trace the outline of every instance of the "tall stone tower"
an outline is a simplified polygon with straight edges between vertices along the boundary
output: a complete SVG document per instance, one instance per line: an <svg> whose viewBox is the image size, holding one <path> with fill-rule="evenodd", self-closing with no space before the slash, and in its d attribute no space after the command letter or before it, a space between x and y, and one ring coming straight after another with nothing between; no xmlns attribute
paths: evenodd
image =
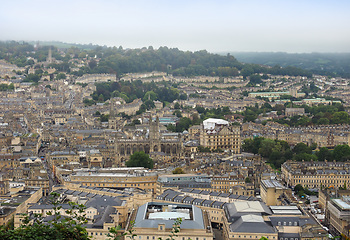
<svg viewBox="0 0 350 240"><path fill-rule="evenodd" d="M289 92L291 96L295 97L296 99L298 96L298 92L296 88L294 87L292 88L291 88Z"/></svg>
<svg viewBox="0 0 350 240"><path fill-rule="evenodd" d="M150 115L149 124L149 132L150 148L150 152L156 152L161 151L160 147L160 141L159 124L159 117L157 116L155 122L152 122L152 118Z"/></svg>
<svg viewBox="0 0 350 240"><path fill-rule="evenodd" d="M114 101L111 100L110 107L110 112L108 122L108 128L111 129L116 129L117 127L117 119L115 115L114 107L115 107Z"/></svg>

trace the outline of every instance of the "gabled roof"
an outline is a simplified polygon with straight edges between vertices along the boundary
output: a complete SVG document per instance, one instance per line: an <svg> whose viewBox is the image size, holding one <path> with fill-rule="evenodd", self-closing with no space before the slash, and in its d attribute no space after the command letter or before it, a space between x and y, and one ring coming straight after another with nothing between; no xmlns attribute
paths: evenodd
<svg viewBox="0 0 350 240"><path fill-rule="evenodd" d="M269 223L264 221L261 215L245 215L243 216L242 216L236 221L230 225L230 232L249 233L275 233L276 231Z"/></svg>

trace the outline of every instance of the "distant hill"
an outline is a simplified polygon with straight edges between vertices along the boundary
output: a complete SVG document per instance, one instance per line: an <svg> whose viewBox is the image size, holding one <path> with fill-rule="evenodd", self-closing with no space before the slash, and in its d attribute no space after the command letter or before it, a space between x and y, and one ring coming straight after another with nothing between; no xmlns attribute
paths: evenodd
<svg viewBox="0 0 350 240"><path fill-rule="evenodd" d="M350 53L299 53L271 52L230 52L238 61L246 63L250 63L267 65L272 66L278 65L284 67L288 66L292 66L305 69L310 70L315 73L331 75L336 75L350 78Z"/></svg>
<svg viewBox="0 0 350 240"><path fill-rule="evenodd" d="M38 42L40 46L54 46L61 49L67 49L73 47L74 47L85 50L91 50L97 48L95 47L100 47L102 46L92 44L93 43L87 44L68 43L57 41L41 41L37 42L33 41L28 41L29 44L34 45L38 44ZM107 48L107 46L103 46L103 47Z"/></svg>

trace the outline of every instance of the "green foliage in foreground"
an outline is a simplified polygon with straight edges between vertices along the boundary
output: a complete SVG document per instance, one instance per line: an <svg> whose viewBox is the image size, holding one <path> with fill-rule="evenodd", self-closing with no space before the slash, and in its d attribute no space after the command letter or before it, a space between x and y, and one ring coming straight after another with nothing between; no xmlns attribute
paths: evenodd
<svg viewBox="0 0 350 240"><path fill-rule="evenodd" d="M47 213L48 216L52 216L54 218L46 223L44 223L44 219L42 215L38 214L28 215L24 214L21 226L17 228L12 230L3 228L3 226L0 230L0 239L23 240L31 239L42 240L50 240L54 239L61 240L69 239L80 240L90 239L86 230L83 224L87 223L85 212L85 206L72 202L68 202L72 209L67 209L65 212L65 216L60 215L60 211L61 207L58 202L54 201L54 198L59 194L55 193L52 193L53 197L52 196L53 207L52 212Z"/></svg>
<svg viewBox="0 0 350 240"><path fill-rule="evenodd" d="M15 229L10 229L9 226L0 226L0 239L13 240L67 240L65 239L74 240L87 240L92 238L88 233L84 224L86 224L87 220L85 212L86 208L84 205L72 202L68 202L71 208L65 211L65 215L60 215L61 206L59 206L59 202L55 200L60 194L53 192L51 199L53 206L52 212L48 212L47 215L54 218L45 223L42 214L32 214L34 215L23 214L22 225ZM129 228L124 231L119 225L116 227L112 227L107 235L107 239L114 240L121 240L126 238L133 239L137 236L134 232L135 222L131 220ZM182 222L182 218L177 218L174 222L173 226L168 238L163 240L175 240L175 239L180 231L180 226ZM162 238L158 239L162 240Z"/></svg>

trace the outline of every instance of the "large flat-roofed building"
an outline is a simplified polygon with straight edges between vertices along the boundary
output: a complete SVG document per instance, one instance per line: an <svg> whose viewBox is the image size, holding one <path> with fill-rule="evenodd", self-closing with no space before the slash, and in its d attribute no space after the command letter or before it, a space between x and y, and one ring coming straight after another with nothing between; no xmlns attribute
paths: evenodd
<svg viewBox="0 0 350 240"><path fill-rule="evenodd" d="M200 144L201 146L210 148L212 150L220 149L225 150L230 150L235 153L240 153L241 142L240 139L240 126L234 126L230 125L228 121L220 119L208 118L210 119L205 120L201 126L200 133Z"/></svg>
<svg viewBox="0 0 350 240"><path fill-rule="evenodd" d="M207 189L211 189L211 177L205 174L201 175L195 174L171 174L169 175L161 175L158 177L157 186L157 192L158 194L162 193L165 189L172 188L176 189L185 188Z"/></svg>
<svg viewBox="0 0 350 240"><path fill-rule="evenodd" d="M329 230L334 234L339 235L341 234L348 238L350 235L350 197L343 196L341 199L332 199L328 202L326 211L327 221L329 225Z"/></svg>
<svg viewBox="0 0 350 240"><path fill-rule="evenodd" d="M229 240L254 239L259 239L264 236L270 240L303 240L310 239L325 240L328 238L328 234L317 222L307 215L296 206L271 206L269 207L264 203L256 201L242 201L225 204L224 209L225 214L223 222L223 231L224 239Z"/></svg>
<svg viewBox="0 0 350 240"><path fill-rule="evenodd" d="M150 171L144 168L140 167L136 168L111 168L89 169L78 169L74 170L74 172L63 177L64 184L75 183L79 183L83 186L100 187L125 188L137 188L145 190L156 191L156 184L158 176L158 173Z"/></svg>
<svg viewBox="0 0 350 240"><path fill-rule="evenodd" d="M175 240L189 239L202 240L213 240L213 233L208 215L206 212L193 205L180 204L172 205L167 203L149 202L139 207L136 213L132 218L135 222L133 229L133 233L137 235L137 239L142 240L160 239L158 238L167 239L172 233L174 224L177 218L181 218L180 231L174 237Z"/></svg>
<svg viewBox="0 0 350 240"><path fill-rule="evenodd" d="M311 162L306 162L288 161L283 163L281 167L282 174L282 178L288 185L293 187L299 184L310 189L319 189L321 186L326 187L331 187L335 188L344 187L344 185L349 186L350 184L350 162L319 162L315 161Z"/></svg>

